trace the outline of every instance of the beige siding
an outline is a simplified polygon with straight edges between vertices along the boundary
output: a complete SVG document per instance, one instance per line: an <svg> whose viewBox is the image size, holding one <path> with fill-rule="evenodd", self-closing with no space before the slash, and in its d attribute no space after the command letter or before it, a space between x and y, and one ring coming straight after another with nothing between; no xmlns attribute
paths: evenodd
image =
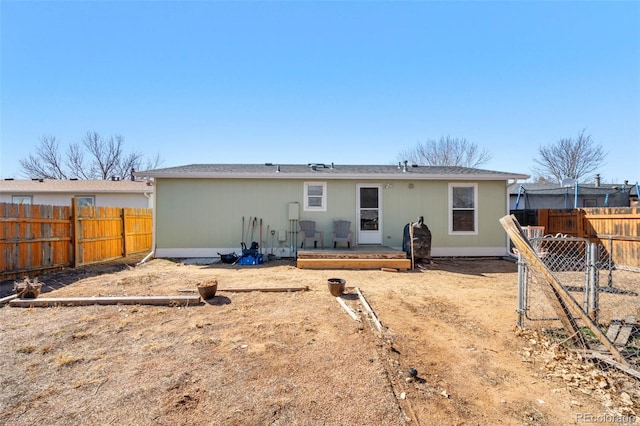
<svg viewBox="0 0 640 426"><path fill-rule="evenodd" d="M31 204L62 206L71 206L74 195L83 197L92 196L95 200L95 207L121 207L144 208L152 208L151 197L154 195L151 188L148 197L141 193L103 193L99 192L93 193L38 193L18 192L10 194L0 194L0 202L5 203L12 203L12 196L31 196L32 200Z"/></svg>
<svg viewBox="0 0 640 426"><path fill-rule="evenodd" d="M267 229L288 231L291 223L288 218L288 206L290 202L298 202L300 219L315 220L319 229L325 232L325 244L329 245L333 219L344 219L353 221L352 230L356 232L356 183L374 183L382 185L383 218L383 244L393 247L401 247L403 228L408 222L417 220L418 216L423 216L433 235L432 245L436 256L439 249L465 248L468 255L468 248L505 248L505 234L497 220L506 213L506 187L504 181L478 181L479 235L465 236L448 236L448 181L327 181L327 212L304 212L303 207L303 180L197 179L156 179L157 214L156 223L158 248L197 248L238 249L242 239L242 217L245 216L245 232L250 217L263 218L263 246L268 249L271 244ZM254 230L253 240L259 241L259 225ZM251 238L245 236L246 244L250 243ZM288 240L281 245L286 246L290 244Z"/></svg>

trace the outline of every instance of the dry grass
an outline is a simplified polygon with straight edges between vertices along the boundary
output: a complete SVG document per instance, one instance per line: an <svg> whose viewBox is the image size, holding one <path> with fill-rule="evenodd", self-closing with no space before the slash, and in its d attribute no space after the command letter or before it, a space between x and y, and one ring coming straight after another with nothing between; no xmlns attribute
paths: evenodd
<svg viewBox="0 0 640 426"><path fill-rule="evenodd" d="M523 345L513 332L515 299L516 265L505 261L445 262L425 272L391 274L379 271L300 271L284 260L258 267L184 265L164 260L155 260L140 267L76 271L71 278L58 275L40 277L42 282L65 281L69 283L46 296L139 295L167 295L194 288L197 283L216 277L220 290L213 300L198 306L100 306L24 309L7 307L0 309L1 356L5 366L0 374L0 424L152 424L156 425L337 424L565 424L573 422L577 412L604 413L605 408L589 398L544 379L537 366L522 363L518 350ZM327 290L326 279L338 275L360 288L386 328L383 334L377 333L369 322L357 323L348 316ZM309 292L273 293L227 293L223 288L304 286L309 285ZM408 379L407 367L418 368L419 379ZM364 310L351 296L346 299L353 308Z"/></svg>

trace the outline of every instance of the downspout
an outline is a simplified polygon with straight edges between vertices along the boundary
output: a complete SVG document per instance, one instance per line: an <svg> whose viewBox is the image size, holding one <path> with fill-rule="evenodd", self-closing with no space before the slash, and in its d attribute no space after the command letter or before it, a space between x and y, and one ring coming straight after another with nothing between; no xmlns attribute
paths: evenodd
<svg viewBox="0 0 640 426"><path fill-rule="evenodd" d="M510 214L510 188L518 183L518 179L512 179L511 181L507 180L506 189L505 188L506 194L506 210L507 214ZM505 256L513 256L509 249L510 240L509 236L505 232ZM517 208L518 200L516 203L516 210ZM519 200L520 193L518 197ZM522 185L519 186L522 188Z"/></svg>
<svg viewBox="0 0 640 426"><path fill-rule="evenodd" d="M151 252L140 261L140 262L135 265L139 266L147 262L147 261L155 256L156 229L156 200L154 196L152 200L153 205L152 210L152 248ZM144 195L148 200L152 197L153 193L149 192L145 192Z"/></svg>
<svg viewBox="0 0 640 426"><path fill-rule="evenodd" d="M576 180L575 183L575 187L574 204L574 209L577 209L578 207L578 192L579 194L578 185L578 180Z"/></svg>

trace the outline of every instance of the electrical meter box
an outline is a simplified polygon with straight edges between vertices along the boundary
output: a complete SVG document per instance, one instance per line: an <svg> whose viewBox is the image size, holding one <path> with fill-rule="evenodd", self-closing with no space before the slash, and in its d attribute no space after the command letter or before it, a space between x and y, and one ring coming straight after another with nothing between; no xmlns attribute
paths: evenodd
<svg viewBox="0 0 640 426"><path fill-rule="evenodd" d="M293 202L288 204L288 212L289 220L298 220L299 218L299 203L295 202Z"/></svg>

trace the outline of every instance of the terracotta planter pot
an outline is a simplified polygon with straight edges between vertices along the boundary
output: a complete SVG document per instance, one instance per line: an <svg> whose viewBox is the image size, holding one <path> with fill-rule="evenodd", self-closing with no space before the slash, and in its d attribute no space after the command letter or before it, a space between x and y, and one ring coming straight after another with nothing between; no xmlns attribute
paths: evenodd
<svg viewBox="0 0 640 426"><path fill-rule="evenodd" d="M338 278L332 278L328 279L328 286L329 290L333 296L337 297L343 294L345 288L346 280Z"/></svg>
<svg viewBox="0 0 640 426"><path fill-rule="evenodd" d="M217 280L213 280L206 283L200 284L197 287L200 295L203 300L211 299L215 296L217 289L217 284L218 286Z"/></svg>

